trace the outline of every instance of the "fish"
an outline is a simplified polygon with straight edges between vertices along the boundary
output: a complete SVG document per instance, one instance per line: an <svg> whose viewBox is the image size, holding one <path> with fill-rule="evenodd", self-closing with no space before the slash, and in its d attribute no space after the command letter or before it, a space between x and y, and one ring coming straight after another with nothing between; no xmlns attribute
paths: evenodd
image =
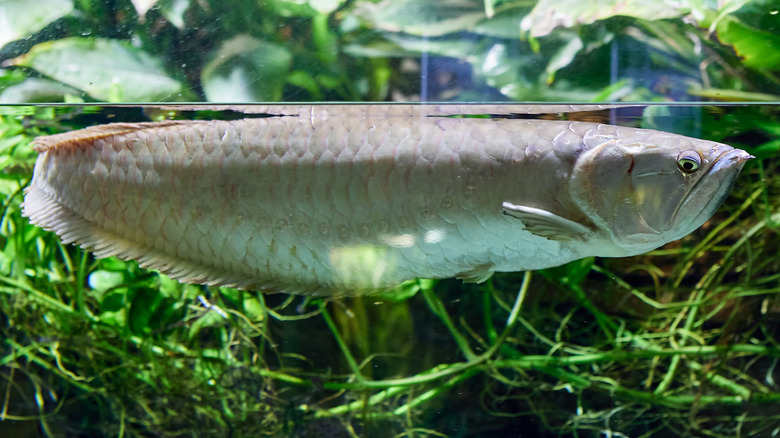
<svg viewBox="0 0 780 438"><path fill-rule="evenodd" d="M523 118L498 105L287 105L256 110L261 116L228 121L172 121L106 124L35 139L38 155L30 185L26 188L22 210L31 223L57 234L64 243L75 243L99 257L115 256L161 272L181 282L276 292L334 297L380 293L415 278L455 278L482 283L496 272L546 269L588 256L622 257L640 254L686 236L707 221L725 200L746 161L753 157L746 152L720 143L652 130L583 122Z"/></svg>

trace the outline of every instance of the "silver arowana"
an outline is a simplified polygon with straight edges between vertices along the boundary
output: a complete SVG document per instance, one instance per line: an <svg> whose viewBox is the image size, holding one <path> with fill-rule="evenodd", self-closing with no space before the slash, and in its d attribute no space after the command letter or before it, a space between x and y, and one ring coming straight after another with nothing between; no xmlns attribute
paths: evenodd
<svg viewBox="0 0 780 438"><path fill-rule="evenodd" d="M103 257L132 259L181 281L294 293L361 294L386 290L408 279L457 277L482 282L494 272L547 268L588 256L627 256L642 253L689 234L707 220L723 202L749 154L726 145L655 131L578 122L491 118L456 118L447 115L474 112L507 113L501 106L352 105L348 106L289 106L265 108L270 117L227 121L181 121L104 125L37 139L34 147L40 153L22 211L32 222Z"/></svg>

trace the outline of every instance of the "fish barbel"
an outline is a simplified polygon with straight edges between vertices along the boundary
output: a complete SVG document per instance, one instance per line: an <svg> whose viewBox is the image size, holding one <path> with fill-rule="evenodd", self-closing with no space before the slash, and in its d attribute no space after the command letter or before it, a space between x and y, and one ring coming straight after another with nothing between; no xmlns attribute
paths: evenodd
<svg viewBox="0 0 780 438"><path fill-rule="evenodd" d="M750 154L726 145L657 131L580 122L535 120L502 117L468 118L447 116L468 112L468 106L443 107L399 105L345 105L336 106L285 106L266 117L227 121L176 121L102 125L36 139L34 148L40 153L22 207L30 221L100 256L137 260L142 267L155 269L184 282L304 294L354 295L385 291L409 279L455 277L482 282L494 272L542 269L589 256L619 257L640 254L680 238L702 225L722 203Z"/></svg>

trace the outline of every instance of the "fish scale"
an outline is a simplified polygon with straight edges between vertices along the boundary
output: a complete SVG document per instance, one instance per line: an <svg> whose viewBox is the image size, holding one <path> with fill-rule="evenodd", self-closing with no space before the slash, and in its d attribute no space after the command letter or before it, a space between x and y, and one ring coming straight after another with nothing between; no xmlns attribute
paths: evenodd
<svg viewBox="0 0 780 438"><path fill-rule="evenodd" d="M181 281L295 293L360 294L386 290L408 279L458 277L479 282L495 271L541 269L590 255L629 255L651 249L678 237L679 231L658 234L627 247L610 227L611 214L600 214L600 193L625 192L579 187L591 181L581 168L599 169L601 156L614 160L618 152L600 153L618 143L664 143L663 150L684 147L719 150L729 146L653 131L576 122L534 120L430 117L392 107L354 106L339 114L334 109L296 108L296 114L228 121L183 121L104 125L38 139L35 146L40 155L22 208L31 221L103 257L115 255L161 271ZM745 153L728 166L741 168ZM735 178L732 170L719 178Z"/></svg>

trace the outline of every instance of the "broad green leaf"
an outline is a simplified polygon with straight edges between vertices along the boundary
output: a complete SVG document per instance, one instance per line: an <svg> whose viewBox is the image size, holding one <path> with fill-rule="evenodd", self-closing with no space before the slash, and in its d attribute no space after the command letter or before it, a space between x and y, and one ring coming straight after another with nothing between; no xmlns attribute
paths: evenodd
<svg viewBox="0 0 780 438"><path fill-rule="evenodd" d="M179 29L183 30L185 26L184 19L184 14L191 4L191 0L159 0L158 3L160 7L160 13L172 24Z"/></svg>
<svg viewBox="0 0 780 438"><path fill-rule="evenodd" d="M322 100L323 93L315 78L307 72L303 70L297 70L290 73L287 77L287 82L290 84L307 90L314 101L318 101Z"/></svg>
<svg viewBox="0 0 780 438"><path fill-rule="evenodd" d="M713 23L709 23L709 32L714 32L721 20L727 17L744 6L752 0L720 0L718 8L717 13L712 22ZM703 24L700 19L698 23Z"/></svg>
<svg viewBox="0 0 780 438"><path fill-rule="evenodd" d="M717 29L718 37L722 43L732 45L737 53L743 60L744 65L749 67L773 69L780 68L780 35L756 28L745 23L733 16L728 16L718 22Z"/></svg>
<svg viewBox="0 0 780 438"><path fill-rule="evenodd" d="M243 300L246 293L242 290L233 288L223 287L219 287L219 298L225 302L228 306L233 307L240 306L240 304Z"/></svg>
<svg viewBox="0 0 780 438"><path fill-rule="evenodd" d="M761 129L761 130L765 131L773 136L777 137L777 140L772 140L776 142L780 142L780 126L774 121L770 119L766 120L756 120L755 125ZM775 101L779 101L779 99Z"/></svg>
<svg viewBox="0 0 780 438"><path fill-rule="evenodd" d="M0 91L2 91L5 87L18 84L24 81L27 77L24 72L19 69L12 69L0 68Z"/></svg>
<svg viewBox="0 0 780 438"><path fill-rule="evenodd" d="M243 312L250 320L258 322L264 320L267 314L267 310L257 297L247 295L244 299L242 303L243 308Z"/></svg>
<svg viewBox="0 0 780 438"><path fill-rule="evenodd" d="M186 308L186 304L181 302L177 299L164 297L156 307L150 319L149 326L154 331L158 331L164 329L171 324L175 324L184 316L184 312Z"/></svg>
<svg viewBox="0 0 780 438"><path fill-rule="evenodd" d="M192 322L189 328L188 335L187 335L190 340L194 339L203 329L211 327L219 327L225 325L225 317L216 311L212 310L200 316Z"/></svg>
<svg viewBox="0 0 780 438"><path fill-rule="evenodd" d="M736 1L728 3L721 8L729 7L732 12L729 15L736 18L751 27L775 34L780 34L780 4L775 0L746 0L744 1Z"/></svg>
<svg viewBox="0 0 780 438"><path fill-rule="evenodd" d="M548 35L557 27L568 27L590 24L600 20L615 16L628 16L648 20L655 20L680 16L689 10L686 0L675 1L667 0L650 1L646 0L612 0L594 1L572 0L540 0L533 9L521 22L521 28L523 32L530 32L530 36L537 37Z"/></svg>
<svg viewBox="0 0 780 438"><path fill-rule="evenodd" d="M279 101L282 96L282 91L292 59L291 55L284 47L254 39L246 35L239 35L223 43L203 69L201 79L204 92L208 101L238 102Z"/></svg>
<svg viewBox="0 0 780 438"><path fill-rule="evenodd" d="M346 0L308 0L310 6L315 10L323 14L328 14L334 11L340 7Z"/></svg>
<svg viewBox="0 0 780 438"><path fill-rule="evenodd" d="M569 65L574 59L577 54L583 49L584 45L581 39L575 35L571 39L552 56L549 61L545 70L547 74L547 78L546 82L549 84L553 82L557 71Z"/></svg>
<svg viewBox="0 0 780 438"><path fill-rule="evenodd" d="M611 83L594 95L591 101L596 102L610 102L615 101L640 102L651 101L656 95L646 88L636 86L634 80L630 78L623 78Z"/></svg>
<svg viewBox="0 0 780 438"><path fill-rule="evenodd" d="M163 297L154 289L141 288L137 290L131 301L129 312L127 316L127 321L131 331L136 334L147 333L151 332L153 322L152 317L163 300Z"/></svg>
<svg viewBox="0 0 780 438"><path fill-rule="evenodd" d="M473 32L479 34L493 37L519 39L521 36L520 24L522 20L529 12L529 8L514 8L497 13L491 18L486 18L478 22L474 27Z"/></svg>
<svg viewBox="0 0 780 438"><path fill-rule="evenodd" d="M387 39L394 42L408 53L411 52L417 54L423 53L431 55L435 55L456 58L470 58L478 52L480 47L476 41L464 39L438 39L434 40L422 39L418 37L412 37L404 35L388 35Z"/></svg>
<svg viewBox="0 0 780 438"><path fill-rule="evenodd" d="M319 13L321 13L313 8L308 0L269 0L268 3L271 8L279 15L285 17L310 17Z"/></svg>
<svg viewBox="0 0 780 438"><path fill-rule="evenodd" d="M117 289L113 290L105 295L100 301L100 306L98 310L98 317L100 321L106 324L116 326L124 326L126 323L128 302L132 301L133 293L126 288Z"/></svg>
<svg viewBox="0 0 780 438"><path fill-rule="evenodd" d="M495 13L495 6L502 0L483 0L484 6L485 15L489 18L493 17Z"/></svg>
<svg viewBox="0 0 780 438"><path fill-rule="evenodd" d="M520 55L511 50L506 44L496 43L484 49L478 58L473 63L475 75L481 78L490 86L496 89L504 95L514 99L522 99L525 90L533 88L537 74L533 70L539 69L539 59L532 55Z"/></svg>
<svg viewBox="0 0 780 438"><path fill-rule="evenodd" d="M355 57L376 58L399 57L408 56L417 51L404 50L397 45L385 40L349 44L343 46L342 51L347 54ZM389 35L388 39L393 35Z"/></svg>
<svg viewBox="0 0 780 438"><path fill-rule="evenodd" d="M279 15L286 16L312 16L318 14L330 14L344 4L347 0L270 0L272 7Z"/></svg>
<svg viewBox="0 0 780 438"><path fill-rule="evenodd" d="M89 275L88 280L88 284L93 291L101 293L107 290L121 285L125 280L123 272L100 270L96 270Z"/></svg>
<svg viewBox="0 0 780 438"><path fill-rule="evenodd" d="M517 51L517 44L509 44L498 42L489 45L468 39L441 39L430 40L395 34L386 36L404 50L398 53L416 54L421 53L458 58L470 63L473 67L475 76L504 95L515 100L591 101L596 92L571 89L571 84L562 84L559 91L552 92L544 81L547 76L545 72L545 56L533 53L528 49L524 51ZM359 48L350 45L347 51L364 56L372 56L373 52L368 51L366 47ZM572 46L566 49L566 44L561 45L559 50L566 54L566 50L575 51L577 44L572 42ZM482 96L470 96L467 100L482 100ZM562 69L565 60L563 58L556 61Z"/></svg>
<svg viewBox="0 0 780 438"><path fill-rule="evenodd" d="M131 0L142 23L148 11L152 9L159 9L159 11L171 24L180 29L184 29L184 14L191 4L191 0Z"/></svg>
<svg viewBox="0 0 780 438"><path fill-rule="evenodd" d="M746 4L754 0L718 0L717 5L718 10L719 14L722 11L732 12L736 11Z"/></svg>
<svg viewBox="0 0 780 438"><path fill-rule="evenodd" d="M379 3L363 5L363 15L378 29L395 32L403 32L415 35L430 36L438 36L473 29L476 24L485 17L484 3L480 0L385 0Z"/></svg>
<svg viewBox="0 0 780 438"><path fill-rule="evenodd" d="M83 94L81 91L53 80L36 78L28 78L20 83L3 88L0 92L0 103L34 103L57 102L64 102L67 96L76 96Z"/></svg>
<svg viewBox="0 0 780 438"><path fill-rule="evenodd" d="M176 281L165 275L160 274L158 277L159 285L160 283L159 289L163 296L167 297L178 298L182 298L182 292L184 285Z"/></svg>
<svg viewBox="0 0 780 438"><path fill-rule="evenodd" d="M84 91L94 99L105 101L147 102L185 100L182 95L182 84L168 76L159 60L140 50L116 40L76 38L67 38L36 45L26 54L11 61L14 65L30 67L47 76Z"/></svg>
<svg viewBox="0 0 780 438"><path fill-rule="evenodd" d="M137 12L139 17L142 19L144 18L148 10L152 8L158 0L131 0L131 1Z"/></svg>
<svg viewBox="0 0 780 438"><path fill-rule="evenodd" d="M338 58L338 37L329 24L329 19L327 15L320 13L312 17L311 26L311 37L319 60L328 65L335 63Z"/></svg>
<svg viewBox="0 0 780 438"><path fill-rule="evenodd" d="M780 140L773 140L768 142L751 149L750 148L750 153L757 158L762 159L771 159L777 157L780 153Z"/></svg>
<svg viewBox="0 0 780 438"><path fill-rule="evenodd" d="M99 265L101 269L111 271L127 271L129 275L132 275L131 270L138 265L133 262L124 261L117 258L106 258L104 259L100 259ZM98 109L101 108L96 106L94 107L86 107L83 109L90 108L94 108Z"/></svg>
<svg viewBox="0 0 780 438"><path fill-rule="evenodd" d="M29 0L0 0L0 48L8 43L28 36L40 30L50 23L70 13L73 9L72 0L37 0L33 2Z"/></svg>

